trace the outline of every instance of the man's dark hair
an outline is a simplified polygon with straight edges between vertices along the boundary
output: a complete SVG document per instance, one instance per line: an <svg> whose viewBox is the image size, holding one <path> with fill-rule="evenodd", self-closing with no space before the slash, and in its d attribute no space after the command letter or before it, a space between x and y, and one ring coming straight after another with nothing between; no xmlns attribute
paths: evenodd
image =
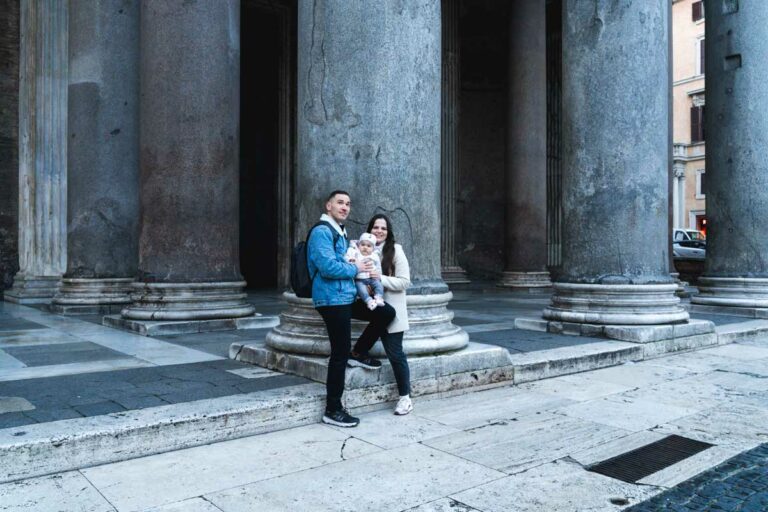
<svg viewBox="0 0 768 512"><path fill-rule="evenodd" d="M325 202L326 203L330 201L337 195L342 194L351 197L349 193L343 190L335 190L329 194Z"/></svg>

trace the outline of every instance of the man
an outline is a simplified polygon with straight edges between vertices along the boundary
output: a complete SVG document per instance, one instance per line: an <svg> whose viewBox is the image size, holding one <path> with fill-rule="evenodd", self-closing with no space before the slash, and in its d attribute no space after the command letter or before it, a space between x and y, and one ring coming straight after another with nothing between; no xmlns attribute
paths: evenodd
<svg viewBox="0 0 768 512"><path fill-rule="evenodd" d="M358 272L374 272L372 263L357 261L353 263L347 262L344 257L348 247L347 235L344 225L350 211L351 200L348 192L336 190L329 195L325 204L326 213L321 216L322 224L314 228L309 237L307 256L309 274L313 276L312 295L313 304L325 322L331 347L327 378L327 403L322 422L343 427L356 427L359 423L359 419L349 415L342 405L346 369L348 362L352 365L372 369L380 367L382 362L372 358L366 353L350 353L351 339L351 319L368 320L368 324L355 346L370 347L380 337L395 316L395 310L388 304L369 311L361 301L355 302L357 291L353 280Z"/></svg>

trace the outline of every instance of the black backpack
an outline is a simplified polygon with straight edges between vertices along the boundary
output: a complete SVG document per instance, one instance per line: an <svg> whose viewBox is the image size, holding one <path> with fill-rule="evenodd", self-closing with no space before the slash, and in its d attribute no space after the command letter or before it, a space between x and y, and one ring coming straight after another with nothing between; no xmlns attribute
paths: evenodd
<svg viewBox="0 0 768 512"><path fill-rule="evenodd" d="M308 257L307 253L308 247L308 241L313 229L321 225L327 226L331 231L333 235L333 241L334 251L337 241L340 236L330 223L326 221L321 221L312 226L307 235L306 240L300 242L293 248L291 256L290 284L297 297L304 298L311 298L313 280L316 275L310 276L308 265Z"/></svg>

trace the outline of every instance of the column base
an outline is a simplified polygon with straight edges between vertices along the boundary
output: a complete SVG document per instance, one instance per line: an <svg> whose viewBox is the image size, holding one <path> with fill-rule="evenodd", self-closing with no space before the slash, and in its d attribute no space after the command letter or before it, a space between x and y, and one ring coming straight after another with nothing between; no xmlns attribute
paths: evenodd
<svg viewBox="0 0 768 512"><path fill-rule="evenodd" d="M451 292L424 295L407 295L408 315L410 329L404 334L403 347L406 354L412 355L435 354L462 349L468 345L469 337L465 331L452 323L453 313L446 308L453 296ZM299 298L290 292L284 292L283 297L289 306L280 316L280 324L272 329L266 336L266 345L279 351L300 354L330 356L330 346L324 322L313 306L311 299ZM352 321L352 340L356 339L366 324L362 322ZM378 342L371 351L372 355L379 357L385 356L383 348Z"/></svg>
<svg viewBox="0 0 768 512"><path fill-rule="evenodd" d="M173 283L151 283L135 282L131 284L132 291L131 296L132 304L121 311L122 318L133 320L150 320L154 321L167 320L175 321L186 320L203 320L244 317L255 314L255 307L246 302L247 294L243 292L246 283L242 281L232 282Z"/></svg>
<svg viewBox="0 0 768 512"><path fill-rule="evenodd" d="M768 278L715 277L701 276L698 281L699 294L692 297L690 301L694 304L718 306L757 308L768 308Z"/></svg>
<svg viewBox="0 0 768 512"><path fill-rule="evenodd" d="M677 284L616 285L569 283L557 283L553 284L554 292L550 306L544 309L542 317L547 320L563 322L606 325L644 325L681 323L689 321L689 313L680 305L680 300L675 294Z"/></svg>
<svg viewBox="0 0 768 512"><path fill-rule="evenodd" d="M131 303L130 295L133 278L70 278L64 277L59 291L53 299L50 308L52 312L62 314L101 314L118 313L126 305Z"/></svg>
<svg viewBox="0 0 768 512"><path fill-rule="evenodd" d="M679 272L671 272L670 275L674 281L677 286L675 293L678 297L682 298L686 298L691 297L692 294L685 289L689 283L685 281L680 280L680 276Z"/></svg>
<svg viewBox="0 0 768 512"><path fill-rule="evenodd" d="M264 329L276 326L278 322L278 316L267 316L256 313L245 317L202 320L155 321L145 320L133 320L124 318L119 315L108 315L103 317L102 322L104 326L125 330L144 336L162 336L231 330L254 329Z"/></svg>
<svg viewBox="0 0 768 512"><path fill-rule="evenodd" d="M3 297L5 301L20 304L29 304L50 303L52 298L56 295L61 277L59 276L28 276L20 272L15 275L12 288L4 292Z"/></svg>
<svg viewBox="0 0 768 512"><path fill-rule="evenodd" d="M513 380L514 372L507 350L501 347L476 343L470 343L465 349L443 354L428 354L408 358L413 395L452 391L460 389L486 386ZM326 383L329 359L325 356L286 353L259 343L232 343L230 347L230 358L270 369L301 376L322 383ZM347 368L345 376L345 387L348 404L351 390L362 389L368 397L379 397L383 395L392 400L397 398L396 381L389 362L384 357L382 368L376 372L359 368Z"/></svg>
<svg viewBox="0 0 768 512"><path fill-rule="evenodd" d="M466 271L460 266L449 266L447 267L443 267L441 272L443 281L447 284L467 284L471 281L468 279Z"/></svg>
<svg viewBox="0 0 768 512"><path fill-rule="evenodd" d="M501 279L496 286L510 288L522 291L544 291L552 287L549 271L530 272L504 271Z"/></svg>

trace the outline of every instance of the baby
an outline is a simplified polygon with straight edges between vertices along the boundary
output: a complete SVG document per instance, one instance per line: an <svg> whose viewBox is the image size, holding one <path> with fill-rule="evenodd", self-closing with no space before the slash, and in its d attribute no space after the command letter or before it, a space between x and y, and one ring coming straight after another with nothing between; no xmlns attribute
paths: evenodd
<svg viewBox="0 0 768 512"><path fill-rule="evenodd" d="M372 310L381 305L384 305L383 294L383 287L380 279L370 277L370 273L366 272L359 272L355 278L355 282L360 299L364 301L368 308ZM375 270L381 273L381 261L378 253L374 250L376 242L376 238L371 233L363 233L355 246L354 241L350 246L346 255L347 260L354 261L368 261L372 262ZM373 291L373 298L370 293L369 286Z"/></svg>

